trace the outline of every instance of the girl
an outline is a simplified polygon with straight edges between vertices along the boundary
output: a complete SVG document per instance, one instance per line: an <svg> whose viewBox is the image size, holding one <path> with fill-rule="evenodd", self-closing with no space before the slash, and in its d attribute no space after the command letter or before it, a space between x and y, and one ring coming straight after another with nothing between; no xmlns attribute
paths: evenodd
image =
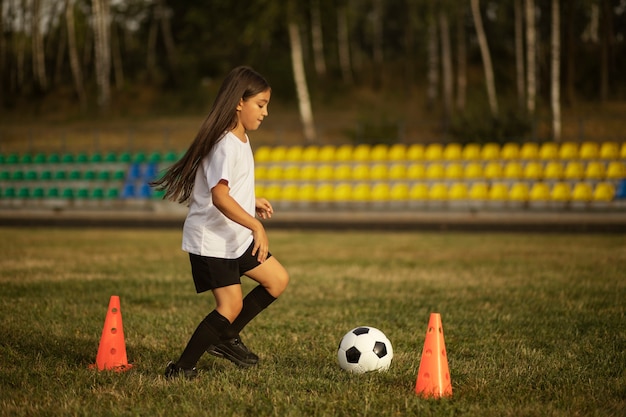
<svg viewBox="0 0 626 417"><path fill-rule="evenodd" d="M199 324L177 362L169 362L165 372L166 377L182 376L191 379L197 376L195 365L205 351L245 367L255 365L259 358L242 343L239 334L244 327L283 292L289 281L288 273L275 257L270 254L268 238L262 224L254 215L264 219L271 218L274 209L265 198L255 198L253 153L246 132L256 130L268 113L271 89L266 80L251 68L243 66L232 70L223 81L213 105L189 149L181 159L169 168L165 175L152 184L165 192L164 199L190 204L183 230L182 249L189 253L193 279L197 293L212 291L217 306ZM245 275L260 284L243 298L240 277Z"/></svg>

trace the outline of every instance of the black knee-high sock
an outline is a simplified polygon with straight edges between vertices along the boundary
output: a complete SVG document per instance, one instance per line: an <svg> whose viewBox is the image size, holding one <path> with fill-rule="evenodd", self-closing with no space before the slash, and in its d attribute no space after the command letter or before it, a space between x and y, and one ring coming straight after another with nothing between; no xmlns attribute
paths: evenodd
<svg viewBox="0 0 626 417"><path fill-rule="evenodd" d="M223 336L226 338L232 338L237 337L240 331L255 317L272 303L276 300L262 285L258 285L244 298L242 310L238 316L228 328Z"/></svg>
<svg viewBox="0 0 626 417"><path fill-rule="evenodd" d="M230 322L216 310L212 310L201 322L190 339L176 365L182 368L189 369L194 367L204 352L212 345L216 345L221 340L226 329L230 326Z"/></svg>

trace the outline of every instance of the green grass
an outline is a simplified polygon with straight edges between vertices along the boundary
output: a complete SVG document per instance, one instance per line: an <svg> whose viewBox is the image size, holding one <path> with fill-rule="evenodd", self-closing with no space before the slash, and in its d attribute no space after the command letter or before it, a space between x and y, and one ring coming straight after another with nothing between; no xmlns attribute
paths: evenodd
<svg viewBox="0 0 626 417"><path fill-rule="evenodd" d="M157 416L409 416L622 416L626 407L626 237L618 235L306 232L270 230L271 249L287 268L293 280L283 296L244 330L244 341L262 357L259 367L242 370L228 362L205 355L199 362L200 378L194 381L166 381L161 375L168 359L176 359L196 325L214 306L210 294L195 295L186 255L180 249L180 230L26 229L0 228L0 416L103 416L126 415ZM358 325L370 325L382 329L393 343L395 356L389 372L353 376L342 371L335 363L336 346L345 332ZM430 312L441 312L454 394L450 399L426 400L414 395L415 382ZM120 295L127 354L134 367L123 373L93 371L88 365L94 363L110 296ZM244 279L246 291L253 286Z"/></svg>

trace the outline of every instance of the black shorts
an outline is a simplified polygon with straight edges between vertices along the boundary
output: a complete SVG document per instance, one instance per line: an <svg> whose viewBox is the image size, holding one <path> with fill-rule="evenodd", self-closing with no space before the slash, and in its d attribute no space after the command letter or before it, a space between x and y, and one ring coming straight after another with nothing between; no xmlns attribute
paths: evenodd
<svg viewBox="0 0 626 417"><path fill-rule="evenodd" d="M193 279L197 293L199 293L218 288L236 284L241 284L241 276L260 265L257 257L252 255L254 244L254 240L242 256L235 259L229 259L213 257L208 257L189 253ZM267 258L272 257L269 252Z"/></svg>

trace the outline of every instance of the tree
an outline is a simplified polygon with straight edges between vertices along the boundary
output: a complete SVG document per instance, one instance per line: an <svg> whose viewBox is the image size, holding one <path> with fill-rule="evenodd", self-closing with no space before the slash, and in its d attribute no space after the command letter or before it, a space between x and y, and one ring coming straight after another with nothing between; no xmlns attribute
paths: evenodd
<svg viewBox="0 0 626 417"><path fill-rule="evenodd" d="M551 97L552 119L552 127L553 139L560 142L561 136L561 119L560 94L560 13L559 0L552 0L552 4L551 53L552 57L551 64Z"/></svg>
<svg viewBox="0 0 626 417"><path fill-rule="evenodd" d="M311 36L314 55L314 59L315 69L318 77L326 77L326 63L324 55L324 47L322 25L320 7L320 0L311 0Z"/></svg>
<svg viewBox="0 0 626 417"><path fill-rule="evenodd" d="M339 63L341 70L342 78L344 82L350 86L353 82L352 67L351 63L350 46L349 29L347 7L344 3L337 9L337 24L338 46Z"/></svg>
<svg viewBox="0 0 626 417"><path fill-rule="evenodd" d="M95 61L96 82L98 87L98 105L102 111L107 111L110 104L110 82L111 60L110 35L110 0L93 0L92 4L94 27Z"/></svg>
<svg viewBox="0 0 626 417"><path fill-rule="evenodd" d="M485 80L490 110L493 117L498 117L498 105L495 87L495 82L494 75L489 48L482 21L480 9L479 0L471 0L471 5L473 18L479 44L485 76Z"/></svg>
<svg viewBox="0 0 626 417"><path fill-rule="evenodd" d="M76 36L74 12L74 4L73 0L65 0L65 17L67 29L68 51L71 71L75 89L78 97L80 105L83 110L86 108L87 104L85 89L83 83L83 76L79 60L76 40Z"/></svg>
<svg viewBox="0 0 626 417"><path fill-rule="evenodd" d="M467 52L466 41L465 20L466 14L464 5L456 5L456 23L457 29L456 33L457 49L457 83L456 108L462 112L465 108L466 100L467 78Z"/></svg>
<svg viewBox="0 0 626 417"><path fill-rule="evenodd" d="M523 0L514 0L514 18L515 22L514 26L515 50L516 78L516 82L518 102L520 107L523 108L525 100L525 88L524 53L523 30L523 11L522 4Z"/></svg>
<svg viewBox="0 0 626 417"><path fill-rule="evenodd" d="M527 110L530 116L535 113L536 99L536 63L537 49L536 34L535 11L534 0L525 0L526 32L526 52L527 74Z"/></svg>
<svg viewBox="0 0 626 417"><path fill-rule="evenodd" d="M43 40L43 36L40 29L41 23L41 0L33 0L32 8L31 27L32 58L33 70L37 86L44 92L47 88L47 78L45 62L45 53Z"/></svg>
<svg viewBox="0 0 626 417"><path fill-rule="evenodd" d="M453 79L452 56L449 24L447 15L444 9L440 7L438 14L438 21L440 30L441 48L441 56L443 83L443 94L444 114L447 119L452 114L453 98Z"/></svg>
<svg viewBox="0 0 626 417"><path fill-rule="evenodd" d="M305 138L308 143L312 143L316 142L316 133L313 116L304 67L302 48L298 25L291 17L288 23L288 27L291 50L291 56L293 72L298 99L300 114Z"/></svg>

